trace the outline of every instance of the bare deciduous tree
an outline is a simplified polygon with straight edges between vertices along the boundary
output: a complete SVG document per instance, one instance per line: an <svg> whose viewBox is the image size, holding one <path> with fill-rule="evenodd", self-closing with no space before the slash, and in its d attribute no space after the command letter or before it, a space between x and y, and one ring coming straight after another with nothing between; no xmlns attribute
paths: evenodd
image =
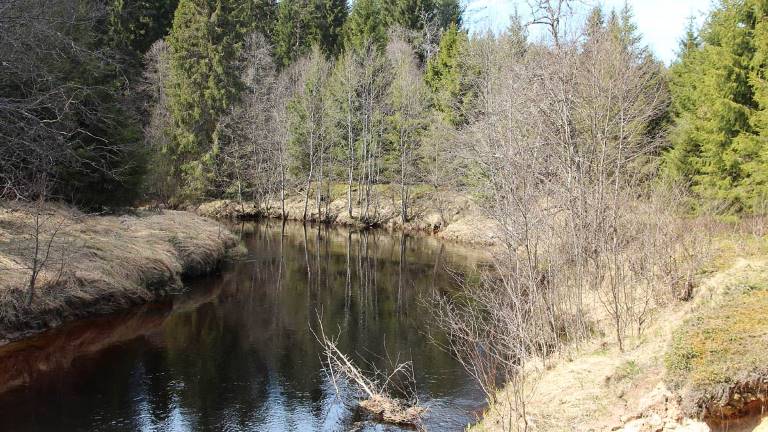
<svg viewBox="0 0 768 432"><path fill-rule="evenodd" d="M266 208L277 187L283 184L283 140L278 136L280 124L275 118L280 108L280 102L275 98L282 93L277 91L278 83L270 46L263 35L256 33L248 38L242 64L242 82L246 85L241 100L220 122L215 137L218 146L220 162L217 166L222 192L236 196L243 207L245 198L251 200L258 209Z"/></svg>
<svg viewBox="0 0 768 432"><path fill-rule="evenodd" d="M95 173L118 179L124 173L113 162L130 149L103 136L97 136L84 125L99 125L98 129L109 130L114 122L121 120L110 116L103 107L105 94L114 95L110 89L82 80L72 79L74 65L94 65L114 66L107 50L86 47L87 35L104 15L104 6L97 2L85 6L79 0L6 0L0 7L0 82L0 196L7 199L34 200L41 196L49 196L54 188L62 185L60 178L63 172ZM45 190L38 189L41 184L45 185Z"/></svg>
<svg viewBox="0 0 768 432"><path fill-rule="evenodd" d="M423 81L412 49L406 41L396 38L393 34L387 47L388 56L393 67L394 75L390 89L389 102L392 113L389 118L394 137L399 155L399 171L401 218L403 225L408 221L408 203L410 199L409 186L415 181L415 168L417 164L418 147L421 133L425 126L427 91Z"/></svg>
<svg viewBox="0 0 768 432"><path fill-rule="evenodd" d="M144 140L152 161L147 174L146 182L148 193L167 206L178 190L178 186L173 175L173 163L169 156L172 137L172 119L168 106L166 87L170 74L169 57L169 48L167 43L161 39L154 43L145 55L145 68L142 81L139 86L139 90L145 97L145 104L144 109L147 119L144 126Z"/></svg>

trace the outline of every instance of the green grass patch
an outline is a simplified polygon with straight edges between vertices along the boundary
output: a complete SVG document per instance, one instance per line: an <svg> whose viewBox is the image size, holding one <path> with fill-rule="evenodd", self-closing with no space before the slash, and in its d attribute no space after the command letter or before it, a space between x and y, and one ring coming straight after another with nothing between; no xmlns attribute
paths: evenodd
<svg viewBox="0 0 768 432"><path fill-rule="evenodd" d="M626 380L631 380L640 375L641 369L639 365L633 360L628 360L619 365L614 373L613 378L616 382L620 382Z"/></svg>
<svg viewBox="0 0 768 432"><path fill-rule="evenodd" d="M711 404L717 401L728 403L723 398L731 388L748 386L757 379L768 376L768 283L763 275L726 290L723 300L712 306L704 308L685 321L674 334L671 345L665 357L666 381L675 389L681 392L688 406L694 408L712 408Z"/></svg>

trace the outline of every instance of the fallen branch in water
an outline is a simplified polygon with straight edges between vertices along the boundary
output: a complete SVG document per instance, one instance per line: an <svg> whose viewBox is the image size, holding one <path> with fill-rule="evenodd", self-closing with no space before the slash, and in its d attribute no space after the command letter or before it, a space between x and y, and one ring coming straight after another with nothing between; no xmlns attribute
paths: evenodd
<svg viewBox="0 0 768 432"><path fill-rule="evenodd" d="M390 396L389 390L397 377L404 377L413 382L413 370L411 362L398 363L389 374L374 373L373 376L383 376L380 380L371 378L365 374L353 363L351 359L338 348L336 339L327 337L321 323L318 332L312 331L318 341L323 347L324 365L338 392L337 380L341 378L347 381L362 394L366 397L359 402L359 406L379 421L396 425L421 427L421 419L426 409L418 405L418 401L415 397L408 401Z"/></svg>

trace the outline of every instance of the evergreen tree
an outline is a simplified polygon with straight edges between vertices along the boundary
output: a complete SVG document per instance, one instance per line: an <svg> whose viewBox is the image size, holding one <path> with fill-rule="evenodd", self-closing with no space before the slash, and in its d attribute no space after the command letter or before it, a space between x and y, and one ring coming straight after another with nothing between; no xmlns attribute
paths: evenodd
<svg viewBox="0 0 768 432"><path fill-rule="evenodd" d="M684 37L679 42L679 48L677 53L678 61L684 60L688 54L697 51L701 46L701 42L697 31L695 25L694 17L689 17Z"/></svg>
<svg viewBox="0 0 768 432"><path fill-rule="evenodd" d="M405 32L398 37L404 38L413 48L422 66L436 51L440 36L452 23L460 27L462 9L456 0L396 0L383 3L387 19L387 26L401 29Z"/></svg>
<svg viewBox="0 0 768 432"><path fill-rule="evenodd" d="M353 49L361 49L370 43L382 52L387 42L387 23L384 17L385 11L381 0L358 0L355 1L345 27L345 47Z"/></svg>
<svg viewBox="0 0 768 432"><path fill-rule="evenodd" d="M458 0L435 0L436 15L437 21L441 29L448 29L453 24L457 26L457 28L462 28L463 21L462 20L463 8Z"/></svg>
<svg viewBox="0 0 768 432"><path fill-rule="evenodd" d="M141 58L154 42L166 36L170 30L176 8L179 0L112 0L109 8L107 22L107 37L109 45L121 52L137 67L140 62Z"/></svg>
<svg viewBox="0 0 768 432"><path fill-rule="evenodd" d="M586 36L591 39L595 37L603 31L605 24L605 19L603 14L602 7L598 6L593 7L588 16L585 27Z"/></svg>
<svg viewBox="0 0 768 432"><path fill-rule="evenodd" d="M238 97L241 88L239 62L246 35L253 27L251 11L248 0L181 0L176 12L169 41L171 52L170 64L169 107L174 122L174 144L173 153L180 165L182 176L189 192L198 195L204 192L209 182L210 165L217 151L215 131L220 118Z"/></svg>
<svg viewBox="0 0 768 432"><path fill-rule="evenodd" d="M238 0L234 0L235 8L233 14L241 24L240 32L247 37L255 33L262 34L270 43L274 37L275 30L278 12L278 4L277 0L252 0L248 1Z"/></svg>
<svg viewBox="0 0 768 432"><path fill-rule="evenodd" d="M651 55L646 46L642 46L642 38L634 21L634 14L630 6L625 1L623 8L617 13L614 9L611 13L608 21L605 26L614 38L615 37L627 51L634 53L639 52L643 55ZM590 19L597 19L597 17L590 15ZM594 28L594 32L600 28Z"/></svg>
<svg viewBox="0 0 768 432"><path fill-rule="evenodd" d="M283 0L279 2L274 38L275 54L277 64L283 67L287 66L300 57L308 53L313 45L319 43L321 36L319 25L318 8L313 0Z"/></svg>
<svg viewBox="0 0 768 432"><path fill-rule="evenodd" d="M668 174L691 183L693 190L703 197L733 210L743 209L747 204L748 199L740 188L745 182L749 182L746 161L754 158L755 150L753 135L753 122L750 118L756 105L750 70L753 64L755 51L752 37L755 29L755 2L725 1L712 13L702 32L702 46L694 51L686 50L671 71L670 86L674 100L675 122L671 137L672 148L666 156L665 164Z"/></svg>
<svg viewBox="0 0 768 432"><path fill-rule="evenodd" d="M630 47L635 48L641 45L642 38L639 33L638 28L634 20L634 13L626 0L625 3L620 12L619 17L620 19L618 31L619 39L625 47Z"/></svg>
<svg viewBox="0 0 768 432"><path fill-rule="evenodd" d="M752 131L746 131L734 140L733 146L736 160L739 164L742 178L738 186L737 195L745 207L755 212L764 213L768 210L768 140L768 77L766 73L768 65L768 5L764 1L755 0L749 3L754 22L754 29L751 34L751 43L753 51L752 58L749 65L749 74L748 78L752 93L753 104L749 121Z"/></svg>
<svg viewBox="0 0 768 432"><path fill-rule="evenodd" d="M326 55L330 57L335 57L341 52L343 45L343 28L349 14L348 4L346 0L317 0L318 16L319 22L318 26L319 32L319 43L321 48Z"/></svg>
<svg viewBox="0 0 768 432"><path fill-rule="evenodd" d="M456 126L462 124L465 120L464 108L469 101L470 91L465 78L466 71L462 61L468 41L467 33L459 28L453 23L443 35L440 42L438 53L428 62L425 75L425 82L434 94L433 101L434 108L439 112L448 123Z"/></svg>
<svg viewBox="0 0 768 432"><path fill-rule="evenodd" d="M328 57L335 57L341 52L344 40L344 27L349 13L349 9L346 0L285 0L279 2L274 41L277 63L283 67L287 66L297 59L309 53L313 45L318 45L322 52Z"/></svg>
<svg viewBox="0 0 768 432"><path fill-rule="evenodd" d="M510 18L510 23L507 28L506 32L502 35L501 40L507 43L508 48L513 52L523 55L526 51L528 46L528 30L521 16L516 9Z"/></svg>
<svg viewBox="0 0 768 432"><path fill-rule="evenodd" d="M409 30L421 30L425 24L433 19L437 14L436 5L433 0L396 0L389 2L385 2L385 9L389 25L398 25L403 28Z"/></svg>

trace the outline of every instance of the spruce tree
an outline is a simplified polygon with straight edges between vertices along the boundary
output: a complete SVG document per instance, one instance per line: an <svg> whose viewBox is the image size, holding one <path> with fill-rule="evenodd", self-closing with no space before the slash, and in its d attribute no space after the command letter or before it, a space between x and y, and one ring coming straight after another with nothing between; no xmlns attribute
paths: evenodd
<svg viewBox="0 0 768 432"><path fill-rule="evenodd" d="M631 50L636 49L641 46L642 38L634 21L634 13L628 3L625 1L624 5L619 13L619 19L618 26L615 30L618 38L625 47Z"/></svg>
<svg viewBox="0 0 768 432"><path fill-rule="evenodd" d="M435 0L436 17L441 29L448 29L453 24L457 26L457 28L462 28L462 20L463 8L458 0Z"/></svg>
<svg viewBox="0 0 768 432"><path fill-rule="evenodd" d="M107 21L107 37L109 45L122 53L137 67L140 63L141 58L154 42L166 36L170 30L178 0L112 0L109 5Z"/></svg>
<svg viewBox="0 0 768 432"><path fill-rule="evenodd" d="M528 50L528 30L521 16L516 9L510 18L510 22L505 33L499 36L499 41L504 44L511 53L514 53L521 58Z"/></svg>
<svg viewBox="0 0 768 432"><path fill-rule="evenodd" d="M385 8L389 25L398 25L404 29L413 30L421 30L425 24L425 20L430 20L437 16L436 3L432 0L397 0L389 2L385 2Z"/></svg>
<svg viewBox="0 0 768 432"><path fill-rule="evenodd" d="M460 28L462 8L457 0L394 0L383 2L386 26L390 28L395 27L405 31L401 35L414 49L422 66L435 51L440 36L451 24L455 24Z"/></svg>
<svg viewBox="0 0 768 432"><path fill-rule="evenodd" d="M462 124L465 120L464 108L468 102L470 95L470 90L465 80L466 71L462 61L468 41L467 33L459 28L453 23L443 35L440 42L438 53L428 62L425 74L425 82L432 91L433 95L433 106L442 116L445 121L455 126Z"/></svg>
<svg viewBox="0 0 768 432"><path fill-rule="evenodd" d="M317 0L317 9L319 40L320 47L327 56L331 57L335 57L341 52L343 45L343 28L349 14L348 4L346 0Z"/></svg>
<svg viewBox="0 0 768 432"><path fill-rule="evenodd" d="M290 65L293 61L310 52L311 47L319 42L321 36L319 26L318 8L313 0L283 0L279 3L274 35L275 56L277 65L284 67Z"/></svg>
<svg viewBox="0 0 768 432"><path fill-rule="evenodd" d="M740 173L742 178L738 186L737 194L745 207L756 213L765 213L768 208L768 137L768 77L766 73L768 66L768 4L762 1L750 1L752 17L749 18L754 21L754 28L751 34L751 42L753 53L749 66L749 74L748 78L751 89L754 104L749 121L752 131L746 131L734 140L733 147L735 155L740 166Z"/></svg>
<svg viewBox="0 0 768 432"><path fill-rule="evenodd" d="M210 165L217 151L215 133L220 118L233 104L242 88L238 61L245 41L245 36L252 28L247 0L230 1L224 0L181 0L177 9L169 42L171 53L170 63L169 106L174 126L174 146L171 150L180 165L182 179L186 184L188 192L198 195L204 192L209 181Z"/></svg>
<svg viewBox="0 0 768 432"><path fill-rule="evenodd" d="M603 12L600 6L593 7L588 16L585 27L585 30L587 38L593 38L600 34L603 30L605 25L605 20Z"/></svg>
<svg viewBox="0 0 768 432"><path fill-rule="evenodd" d="M369 43L382 52L387 42L387 23L385 19L385 11L381 0L356 0L353 6L345 27L345 47L352 49L364 49Z"/></svg>
<svg viewBox="0 0 768 432"><path fill-rule="evenodd" d="M689 17L688 20L684 37L679 42L679 48L677 53L678 61L685 59L688 54L697 51L701 46L701 41L698 32L695 27L694 17Z"/></svg>
<svg viewBox="0 0 768 432"><path fill-rule="evenodd" d="M247 2L248 7L247 14L251 17L247 18L251 25L251 32L261 33L271 43L273 39L276 25L278 9L278 4L277 0L254 0L251 2Z"/></svg>
<svg viewBox="0 0 768 432"><path fill-rule="evenodd" d="M670 87L673 97L675 124L671 135L672 147L666 156L665 166L668 173L691 184L693 190L706 199L716 202L718 206L738 210L744 209L748 200L739 188L747 181L744 160L754 158L754 147L747 138L753 135L752 114L756 106L750 74L754 54L753 33L755 25L754 10L748 2L724 2L710 16L702 32L702 48L681 50L681 57L670 72Z"/></svg>

